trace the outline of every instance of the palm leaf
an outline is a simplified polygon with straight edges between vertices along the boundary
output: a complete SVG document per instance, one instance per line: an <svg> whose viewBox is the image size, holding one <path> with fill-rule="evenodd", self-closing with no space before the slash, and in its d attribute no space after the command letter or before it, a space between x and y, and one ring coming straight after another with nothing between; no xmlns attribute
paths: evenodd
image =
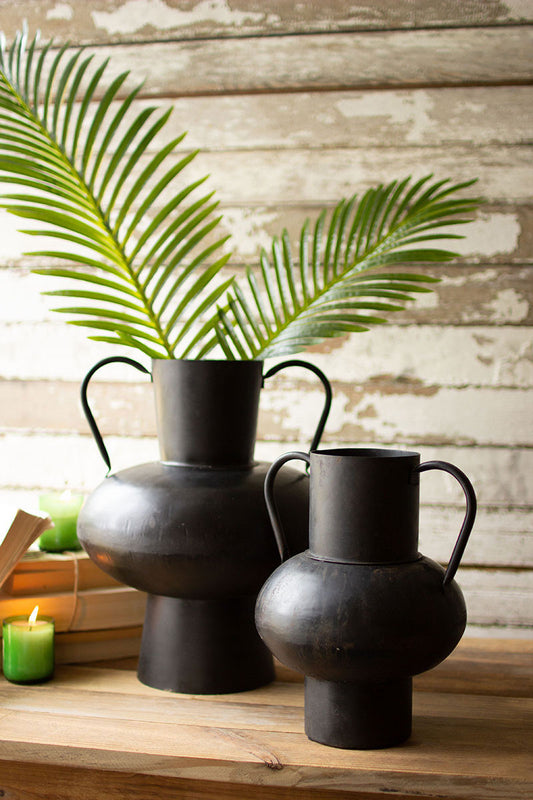
<svg viewBox="0 0 533 800"><path fill-rule="evenodd" d="M37 36L30 43L23 31L8 48L3 38L0 44L0 182L5 186L0 205L15 216L41 223L37 228L25 232L65 242L63 249L35 251L30 255L55 258L70 262L65 268L45 267L35 271L71 282L69 287L48 293L73 302L55 310L74 317L73 323L104 334L94 336L161 357L180 357L178 346L186 348L187 337L172 328L182 324L186 309L187 322L212 311L232 280L221 282L218 274L230 255L215 256L227 239L216 236L218 221L211 192L198 198L195 191L205 179L184 182L183 173L196 156L196 151L175 158L184 134L153 151L156 138L168 120L172 109L157 114L157 109L148 107L127 121L140 86L121 97L129 74L124 72L104 86L106 62L96 66L92 55L83 56L83 48L73 51L66 44L56 51L50 41L40 49ZM190 323L184 328L194 338ZM171 197L161 206L161 197Z"/></svg>
<svg viewBox="0 0 533 800"><path fill-rule="evenodd" d="M96 65L94 56L65 45L56 50L51 41L40 47L36 36L30 42L24 30L8 48L3 37L0 42L0 188L0 205L19 218L39 223L26 233L53 238L58 246L30 254L67 262L64 267L43 267L34 271L70 282L68 287L45 293L70 301L56 310L75 318L70 323L88 328L95 340L137 349L149 356L203 358L218 346L226 359L249 359L295 353L320 341L384 323L387 315L401 309L435 279L395 269L399 265L450 260L455 253L432 246L437 240L462 238L449 229L466 222L479 201L460 196L474 181L456 184L427 175L413 182L410 178L377 186L319 213L313 225L307 220L298 237L295 257L287 230L273 240L270 252L261 251L257 270L249 268L240 283L219 274L230 256L221 252L227 238L216 234L220 219L212 192L201 193L204 177L188 183L182 176L198 152L179 153L184 133L157 150L157 138L172 113L149 106L134 114L134 104L141 87L126 91L128 73L122 73L105 86L106 63Z"/></svg>
<svg viewBox="0 0 533 800"><path fill-rule="evenodd" d="M435 283L436 279L411 273L383 271L384 267L425 262L444 262L456 257L454 252L424 245L432 240L462 238L449 230L451 226L465 224L465 216L477 208L478 200L451 196L469 187L474 181L456 184L445 181L431 182L431 175L412 183L409 179L368 190L358 202L355 197L337 204L331 212L328 225L325 210L317 216L312 241L309 236L310 222L306 220L299 238L299 254L296 263L291 255L287 231L282 232L281 242L274 240L271 259L264 250L261 256L259 278L249 268L243 287L236 283L230 288L226 304L212 316L198 354L203 357L224 339L225 358L253 359L292 354L324 339L364 330L387 321L380 313L401 310L417 293L430 290L425 284Z"/></svg>

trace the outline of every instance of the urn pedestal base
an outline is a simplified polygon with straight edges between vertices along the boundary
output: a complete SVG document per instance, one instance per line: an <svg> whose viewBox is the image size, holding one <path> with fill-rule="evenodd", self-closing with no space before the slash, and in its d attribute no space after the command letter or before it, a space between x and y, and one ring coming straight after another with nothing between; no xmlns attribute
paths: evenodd
<svg viewBox="0 0 533 800"><path fill-rule="evenodd" d="M244 691L257 688L274 680L273 658L258 635L254 621L255 596L215 600L184 599L148 594L138 669L138 678L142 683L158 689L193 694L218 694Z"/></svg>
<svg viewBox="0 0 533 800"><path fill-rule="evenodd" d="M361 682L357 683L334 682L305 677L305 732L309 739L331 746L348 749L380 749L400 744L410 736L412 720L412 678L380 683Z"/></svg>

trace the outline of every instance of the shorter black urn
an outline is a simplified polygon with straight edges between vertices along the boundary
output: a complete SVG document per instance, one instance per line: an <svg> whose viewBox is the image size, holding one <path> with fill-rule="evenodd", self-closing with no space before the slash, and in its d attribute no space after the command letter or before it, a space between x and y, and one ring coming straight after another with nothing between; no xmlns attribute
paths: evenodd
<svg viewBox="0 0 533 800"><path fill-rule="evenodd" d="M265 643L281 662L305 675L305 731L310 739L335 747L358 749L382 748L398 744L410 737L412 720L412 676L438 664L454 649L466 627L466 609L462 593L453 578L475 518L476 498L468 477L450 463L434 461L421 464L417 452L363 449L338 449L286 454L273 463L266 478L265 495L282 560L289 550L273 494L274 478L283 463L296 457L310 463L310 524L309 549L285 561L271 575L260 592L256 606L256 625ZM432 468L446 470L459 480L467 497L467 513L448 570L418 553L419 473Z"/></svg>

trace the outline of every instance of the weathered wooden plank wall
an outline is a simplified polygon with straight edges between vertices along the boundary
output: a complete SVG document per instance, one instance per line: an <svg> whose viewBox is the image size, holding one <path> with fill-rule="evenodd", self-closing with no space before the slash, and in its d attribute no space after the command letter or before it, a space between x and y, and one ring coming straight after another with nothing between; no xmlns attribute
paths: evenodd
<svg viewBox="0 0 533 800"><path fill-rule="evenodd" d="M210 174L225 216L224 226L233 234L233 266L253 262L258 250L285 226L293 233L316 208L386 179L429 173L458 180L476 177L485 202L453 263L426 270L442 280L434 294L425 296L387 327L316 348L309 355L334 381L335 399L325 438L329 443L372 443L417 448L424 458L451 460L470 474L480 497L479 519L458 577L467 595L472 630L530 636L533 622L533 231L531 134L533 89L533 4L517 0L375 0L361 4L332 0L320 3L264 2L257 0L32 0L1 3L0 26L10 37L26 18L31 31L85 45L101 58L111 56L110 76L126 68L146 83L136 109L154 99L176 106L166 137L188 129L186 147L203 151L188 174ZM87 368L110 352L52 315L40 293L50 282L29 272L34 263L22 254L28 245L6 214L0 214L0 508L6 517L16 505L32 506L40 489L64 486L90 491L105 472L78 407L78 386ZM113 368L94 383L91 396L117 468L157 457L151 389L124 368ZM263 393L258 456L268 459L293 446L305 446L321 404L320 390L309 376L293 371L273 380ZM446 475L424 474L421 550L445 562L462 517L462 493Z"/></svg>

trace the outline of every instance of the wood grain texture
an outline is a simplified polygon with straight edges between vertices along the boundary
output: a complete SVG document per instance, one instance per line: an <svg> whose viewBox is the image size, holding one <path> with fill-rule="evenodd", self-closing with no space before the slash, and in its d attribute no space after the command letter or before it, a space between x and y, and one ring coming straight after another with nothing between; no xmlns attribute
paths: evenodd
<svg viewBox="0 0 533 800"><path fill-rule="evenodd" d="M100 800L104 797L113 800L124 798L131 800L145 800L149 797L156 797L160 800L237 800L338 800L339 795L337 791L306 789L292 786L288 788L240 784L225 784L218 781L195 780L121 772L111 769L96 774L94 770L41 764L36 766L22 762L0 761L0 782L6 797L16 800L50 800L52 792L55 800ZM375 792L368 793L343 792L343 800L376 800ZM412 795L394 793L395 800L411 800ZM417 800L430 800L428 795L417 795Z"/></svg>
<svg viewBox="0 0 533 800"><path fill-rule="evenodd" d="M449 446L456 444L464 446L529 447L533 446L533 433L529 412L533 393L531 389L496 389L423 387L401 382L397 383L345 385L336 387L336 402L322 442L332 444L342 440L348 444L380 442L387 444L412 445L416 443L428 445ZM316 426L322 397L319 391L304 387L288 393L286 388L271 392L262 403L259 433L265 440L295 442L308 438ZM136 403L130 394L125 400L119 399L120 409L113 408L114 400L109 396L100 419L104 433L148 435L152 433L150 403ZM64 405L68 418L61 418L62 403L54 403L49 410L42 404L38 412L31 409L18 420L28 425L27 414L31 413L35 432L35 454L39 445L38 430L44 423L49 426L49 444L53 446L54 434L72 433L71 445L87 452L87 446L83 440L75 441L87 429L78 411L71 413L70 405ZM21 446L21 458L25 449L23 440L18 432L7 431L4 440L7 454L12 447ZM148 408L147 419L135 416L130 420L127 414ZM105 412L111 406L112 413L108 416ZM55 437L59 448L60 439Z"/></svg>
<svg viewBox="0 0 533 800"><path fill-rule="evenodd" d="M408 271L426 272L436 277L456 274L456 286L461 274L468 278L468 269L475 264L483 267L532 265L533 259L533 212L528 202L510 200L507 205L486 203L483 208L462 231L463 239L454 240L452 250L459 255L455 262L429 265L419 264ZM273 237L279 237L283 229L287 229L292 242L297 242L301 228L306 220L315 221L322 208L332 208L332 203L317 199L301 203L257 204L245 203L241 205L221 204L222 218L218 231L219 235L230 236L231 240L226 246L226 251L233 254L226 270L239 274L241 265L258 265L261 248L270 249ZM24 254L47 244L38 236L30 238L17 230L20 226L4 211L0 211L0 230L4 235L0 269L0 281L4 284L9 281L1 296L6 301L11 291L18 294L24 286L24 279L28 287L24 293L29 311L38 304L38 291L48 289L49 280L42 276L27 276L28 269L46 266L57 266L59 259L30 257ZM478 275L472 274L472 288L494 273L479 271ZM527 287L529 274L516 271L517 280ZM364 186L353 183L345 196L359 193ZM11 304L4 302L6 319L17 312ZM23 306L19 313L25 316L29 313ZM17 292L16 278L22 279ZM397 179L402 174L395 166ZM477 311L478 315L484 311L482 306ZM42 309L46 308L45 302L41 300ZM48 306L55 306L48 300Z"/></svg>
<svg viewBox="0 0 533 800"><path fill-rule="evenodd" d="M350 798L376 796L471 798L520 800L532 791L529 754L531 720L533 713L531 694L523 694L531 674L531 644L503 640L486 647L481 643L464 641L447 662L417 681L414 699L414 733L407 745L382 751L345 751L312 743L303 734L303 688L300 681L279 682L255 691L232 695L197 697L170 695L139 684L130 670L60 666L55 681L36 687L18 687L0 680L0 787L21 792L35 789L37 776L53 776L52 768L59 767L49 786L57 786L61 798L93 797L80 794L74 776L80 777L82 787L88 783L88 770L94 773L94 786L113 797L142 796L129 793L132 773L146 792L174 788L211 797L299 797L292 790L302 790L301 798L328 797ZM473 680L485 665L482 691L475 692ZM251 795L253 785L259 785L266 794ZM224 794L223 784L229 784L234 794ZM501 693L502 674L508 679Z"/></svg>
<svg viewBox="0 0 533 800"><path fill-rule="evenodd" d="M481 3L473 0L375 0L371 3L347 3L342 0L327 0L318 4L303 3L298 5L280 0L269 0L268 4L260 0L166 0L162 3L155 0L92 0L90 4L76 0L60 4L53 0L12 0L3 11L3 28L11 36L20 26L22 19L29 15L45 37L71 38L78 43L96 43L132 41L144 41L148 38L167 39L177 38L186 39L280 34L304 32L309 33L362 29L366 31L396 28L452 27L463 25L499 26L533 21L533 14L527 4L513 0L485 0Z"/></svg>
<svg viewBox="0 0 533 800"><path fill-rule="evenodd" d="M308 91L295 92L176 97L163 98L158 107L167 109L172 104L173 112L167 124L154 139L152 148L162 147L187 129L186 146L212 150L271 148L290 149L301 147L322 148L327 141L328 147L372 147L379 143L384 146L456 144L462 142L475 146L483 144L528 144L531 136L531 102L533 91L532 86L503 85L447 88L313 92ZM140 98L133 103L123 123L128 124L142 111L155 105L153 99ZM113 114L119 107L115 102L109 110Z"/></svg>
<svg viewBox="0 0 533 800"><path fill-rule="evenodd" d="M112 60L106 73L110 80L120 72L129 70L134 83L144 82L144 96L159 97L216 94L305 90L372 89L376 88L479 85L530 82L533 72L530 54L533 35L528 25L496 28L477 27L474 36L470 28L362 33L347 33L239 38L186 41L144 42L137 45L125 44L110 48L104 45L97 50L99 62L111 55Z"/></svg>
<svg viewBox="0 0 533 800"><path fill-rule="evenodd" d="M529 204L532 170L529 146L483 146L475 147L460 145L432 148L430 154L423 148L408 146L401 149L376 147L331 149L326 146L316 150L305 149L281 150L272 149L248 151L206 152L199 154L187 169L187 183L210 176L202 191L214 190L221 203L227 206L266 208L276 206L282 213L285 206L307 205L319 208L336 204L340 198L348 197L392 180L410 176L417 180L432 171L454 182L479 178L474 191L491 204L514 203L519 206ZM139 160L131 175L132 180L138 177L147 162L147 158ZM162 205L170 196L163 191L157 201Z"/></svg>

